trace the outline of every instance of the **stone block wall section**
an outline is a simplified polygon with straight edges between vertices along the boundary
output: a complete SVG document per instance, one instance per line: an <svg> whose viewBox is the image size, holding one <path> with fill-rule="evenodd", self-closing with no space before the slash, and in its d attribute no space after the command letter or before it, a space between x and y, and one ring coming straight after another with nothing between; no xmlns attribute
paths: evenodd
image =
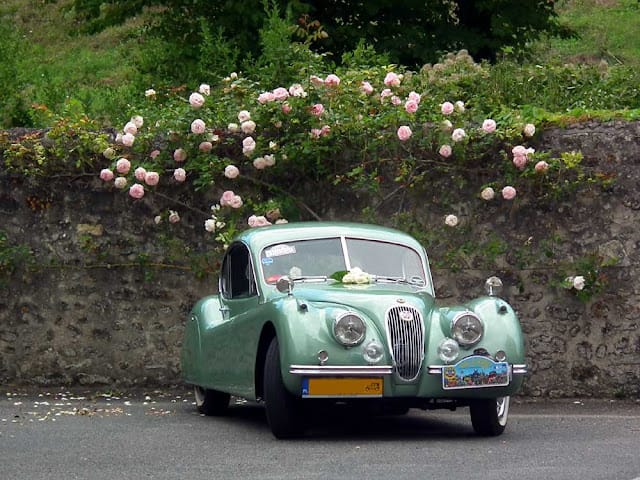
<svg viewBox="0 0 640 480"><path fill-rule="evenodd" d="M94 178L62 178L36 182L7 174L0 169L0 231L6 235L8 244L28 246L37 264L29 268L18 267L11 275L0 271L0 383L19 385L106 385L115 387L180 384L179 357L183 327L192 303L202 296L216 291L217 275L207 275L202 280L173 260L173 256L187 258L211 249L202 229L202 217L184 212L183 223L154 225L153 216L164 206L148 199L132 202L127 196L110 193ZM502 267L489 270L473 268L456 271L433 269L437 295L443 303L453 303L480 295L485 277L498 273L504 277L507 298L519 313L526 339L530 371L522 394L539 397L640 397L640 285L638 281L640 258L640 122L589 122L543 132L535 139L539 147L556 151L579 150L584 154L585 164L616 176L615 184L607 192L587 190L544 211L521 208L514 213L496 205L472 220L474 232L500 231L521 246L558 231L556 254L569 261L591 250L619 262L606 270L606 289L585 303L577 299L575 295L554 285L554 270L518 268L512 258L497 258ZM216 201L203 193L202 205Z"/></svg>

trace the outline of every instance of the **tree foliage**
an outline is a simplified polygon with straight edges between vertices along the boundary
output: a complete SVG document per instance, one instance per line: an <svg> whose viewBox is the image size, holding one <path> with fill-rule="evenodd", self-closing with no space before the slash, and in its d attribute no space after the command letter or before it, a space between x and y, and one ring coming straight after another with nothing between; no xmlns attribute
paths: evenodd
<svg viewBox="0 0 640 480"><path fill-rule="evenodd" d="M542 34L568 34L558 23L553 1L541 0L523 2L518 0L373 0L245 0L241 2L230 0L212 2L205 0L130 0L126 2L111 0L73 0L73 10L87 30L94 31L122 21L146 8L154 8L152 31L170 44L176 58L166 60L173 64L179 57L181 66L196 65L202 61L202 45L216 33L217 45L205 45L211 47L233 48L239 61L252 61L261 56L263 47L258 40L260 30L268 23L270 11L277 11L292 22L291 40L307 41L316 51L334 54L336 59L353 50L362 41L374 47L377 52L387 54L391 62L415 68L436 60L445 52L466 49L477 59L494 59L503 51L519 53L525 50L527 45Z"/></svg>

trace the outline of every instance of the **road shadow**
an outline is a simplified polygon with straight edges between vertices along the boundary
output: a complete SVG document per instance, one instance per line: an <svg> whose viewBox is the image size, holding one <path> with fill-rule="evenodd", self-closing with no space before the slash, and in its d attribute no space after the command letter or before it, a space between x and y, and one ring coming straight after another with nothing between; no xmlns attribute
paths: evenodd
<svg viewBox="0 0 640 480"><path fill-rule="evenodd" d="M304 435L295 440L333 439L338 440L406 440L406 438L439 440L452 439L477 439L466 409L461 409L454 413L438 411L425 411L414 409L403 415L383 414L372 414L341 406L331 408L327 407L307 409L305 431ZM215 423L231 429L235 426L241 429L249 429L259 436L271 433L267 422L264 405L251 402L232 405L225 416L217 417L203 417L203 421ZM197 412L194 406L192 412Z"/></svg>

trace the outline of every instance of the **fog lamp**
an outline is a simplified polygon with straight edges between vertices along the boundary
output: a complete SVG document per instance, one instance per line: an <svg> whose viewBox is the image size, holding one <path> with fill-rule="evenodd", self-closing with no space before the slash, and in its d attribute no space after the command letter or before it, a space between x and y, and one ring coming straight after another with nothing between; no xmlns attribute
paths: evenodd
<svg viewBox="0 0 640 480"><path fill-rule="evenodd" d="M506 354L504 351L500 350L496 352L494 357L496 361L502 362L506 360Z"/></svg>
<svg viewBox="0 0 640 480"><path fill-rule="evenodd" d="M448 338L444 338L438 346L437 352L440 359L444 362L448 363L452 362L456 360L459 354L460 350L459 344L454 339Z"/></svg>
<svg viewBox="0 0 640 480"><path fill-rule="evenodd" d="M363 349L363 356L365 361L370 364L374 364L379 362L383 357L384 353L384 349L382 345L374 340L367 343Z"/></svg>
<svg viewBox="0 0 640 480"><path fill-rule="evenodd" d="M319 361L320 365L324 365L328 360L329 357L328 352L324 351L326 350L322 350L318 352L317 357Z"/></svg>

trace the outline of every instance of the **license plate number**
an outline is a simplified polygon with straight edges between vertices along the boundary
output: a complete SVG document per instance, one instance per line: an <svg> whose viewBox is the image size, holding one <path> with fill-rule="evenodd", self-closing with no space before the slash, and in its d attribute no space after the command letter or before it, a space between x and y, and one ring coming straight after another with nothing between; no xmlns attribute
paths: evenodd
<svg viewBox="0 0 640 480"><path fill-rule="evenodd" d="M477 388L508 385L510 381L509 366L507 362L496 362L489 358L481 356L471 356L460 360L457 364L443 367L442 375L443 389L460 389Z"/></svg>
<svg viewBox="0 0 640 480"><path fill-rule="evenodd" d="M334 378L304 378L302 384L302 397L307 398L313 397L318 398L324 398L343 397L347 398L360 397L381 397L383 394L383 378Z"/></svg>

